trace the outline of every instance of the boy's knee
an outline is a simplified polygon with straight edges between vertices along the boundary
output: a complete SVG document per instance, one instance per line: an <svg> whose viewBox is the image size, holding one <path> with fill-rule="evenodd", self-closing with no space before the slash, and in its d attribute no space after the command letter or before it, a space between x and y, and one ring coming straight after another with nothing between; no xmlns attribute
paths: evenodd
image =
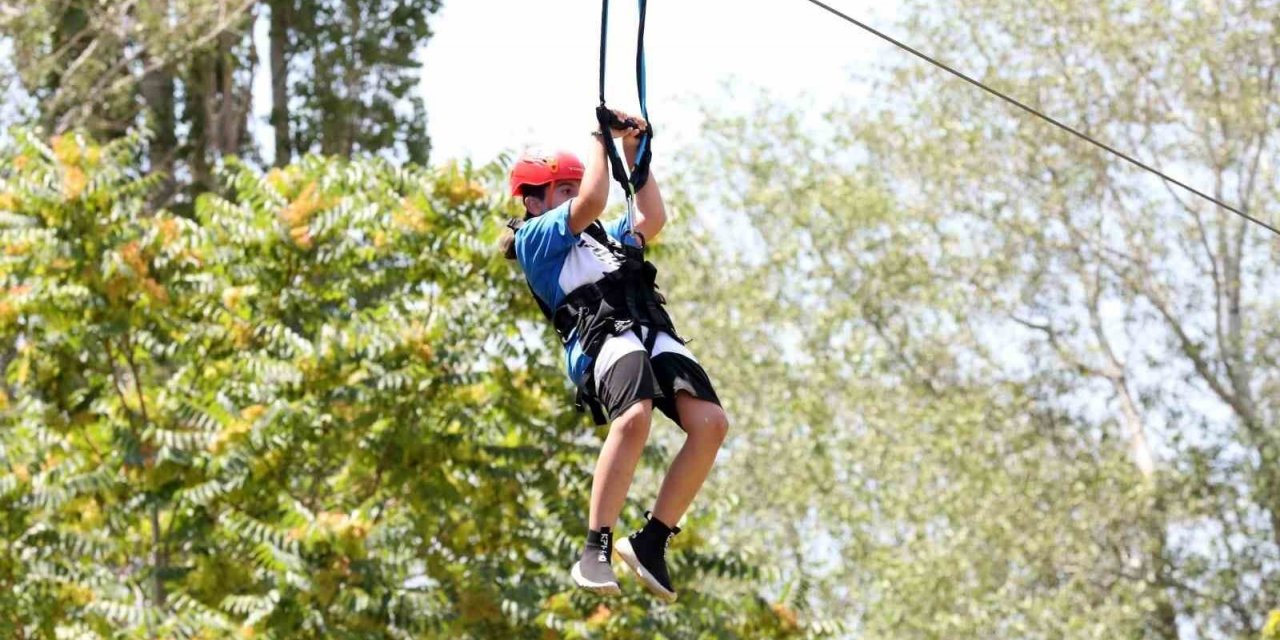
<svg viewBox="0 0 1280 640"><path fill-rule="evenodd" d="M617 418L612 422L611 429L617 432L624 437L647 437L652 419L652 401L646 400L634 404L628 408Z"/></svg>
<svg viewBox="0 0 1280 640"><path fill-rule="evenodd" d="M705 440L713 442L718 446L726 439L729 427L728 419L722 408L716 405L708 403L697 410L696 414L685 428L689 433Z"/></svg>
<svg viewBox="0 0 1280 640"><path fill-rule="evenodd" d="M726 439L729 428L729 424L727 416L723 411L718 408L708 418L706 426L708 437L714 439L717 443L721 443Z"/></svg>

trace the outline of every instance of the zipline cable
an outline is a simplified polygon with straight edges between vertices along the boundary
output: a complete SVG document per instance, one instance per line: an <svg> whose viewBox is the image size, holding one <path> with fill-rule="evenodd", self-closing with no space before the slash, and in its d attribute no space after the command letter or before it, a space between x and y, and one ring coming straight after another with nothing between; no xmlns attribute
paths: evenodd
<svg viewBox="0 0 1280 640"><path fill-rule="evenodd" d="M848 15L819 0L806 0L835 15L952 74L981 89L1078 137L1166 180L1206 200L1280 236L1280 230L1226 203L1156 169L1045 114L987 85Z"/></svg>

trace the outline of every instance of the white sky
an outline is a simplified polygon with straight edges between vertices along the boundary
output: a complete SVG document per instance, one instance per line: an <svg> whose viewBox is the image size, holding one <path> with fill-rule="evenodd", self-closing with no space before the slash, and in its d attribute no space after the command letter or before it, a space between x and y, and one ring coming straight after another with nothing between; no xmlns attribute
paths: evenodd
<svg viewBox="0 0 1280 640"><path fill-rule="evenodd" d="M600 0L448 0L431 22L435 35L425 47L422 92L428 113L433 162L466 157L483 163L498 153L531 145L566 148L581 153L586 149L588 132L595 128L594 109L597 103ZM655 163L660 163L662 153L683 146L698 132L700 105L727 97L722 83L729 82L729 93L744 100L738 107L751 106L761 88L782 101L806 93L819 104L867 91L851 77L858 68L876 65L880 56L902 55L872 36L803 0L652 0L646 25L646 58L649 112L657 133ZM637 7L635 1L611 1L607 100L612 107L638 112L634 66ZM892 29L898 0L829 0L829 4L856 17Z"/></svg>

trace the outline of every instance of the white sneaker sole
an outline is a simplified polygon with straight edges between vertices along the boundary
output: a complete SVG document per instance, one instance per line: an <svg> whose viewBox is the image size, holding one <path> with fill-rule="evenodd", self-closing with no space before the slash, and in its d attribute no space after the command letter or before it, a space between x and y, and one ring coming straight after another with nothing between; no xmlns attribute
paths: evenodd
<svg viewBox="0 0 1280 640"><path fill-rule="evenodd" d="M576 585L584 589L599 595L616 596L621 594L620 588L616 581L612 582L599 583L588 580L581 572L580 566L580 562L575 562L570 573Z"/></svg>
<svg viewBox="0 0 1280 640"><path fill-rule="evenodd" d="M645 588L658 598L667 603L674 603L677 599L677 594L663 587L653 575L642 565L631 546L628 538L622 537L615 542L615 550L632 570Z"/></svg>

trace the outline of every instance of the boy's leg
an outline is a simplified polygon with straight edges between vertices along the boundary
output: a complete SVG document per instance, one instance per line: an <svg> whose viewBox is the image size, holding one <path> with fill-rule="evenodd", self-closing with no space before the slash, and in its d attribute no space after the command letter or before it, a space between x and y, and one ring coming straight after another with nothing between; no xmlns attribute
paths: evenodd
<svg viewBox="0 0 1280 640"><path fill-rule="evenodd" d="M592 488L589 516L589 532L581 555L571 572L573 579L579 586L601 595L619 595L621 590L611 566L612 542L612 527L619 515L648 436L652 410L652 400L643 400L632 405L613 421L596 466Z"/></svg>
<svg viewBox="0 0 1280 640"><path fill-rule="evenodd" d="M654 510L642 530L618 541L617 550L645 587L664 601L673 602L677 595L667 571L665 553L670 539L681 530L675 525L687 510L708 475L727 433L728 420L721 407L714 388L702 367L688 350L665 334L661 334L656 342L653 366L662 394L656 404L687 433L686 441L665 475Z"/></svg>
<svg viewBox="0 0 1280 640"><path fill-rule="evenodd" d="M595 468L590 504L589 525L591 529L598 530L602 527L612 527L618 519L640 458L649 435L652 413L652 400L643 400L633 405L612 422Z"/></svg>
<svg viewBox="0 0 1280 640"><path fill-rule="evenodd" d="M611 565L613 542L612 527L619 516L649 434L654 400L659 394L656 380L642 344L632 333L611 337L602 347L594 364L595 393L612 421L595 467L589 510L589 530L581 557L572 569L573 578L579 586L600 594L611 595L621 593Z"/></svg>
<svg viewBox="0 0 1280 640"><path fill-rule="evenodd" d="M695 398L686 392L677 392L676 404L681 426L687 435L685 442L667 471L653 509L653 516L662 522L674 525L683 517L710 472L728 429L728 419L722 408L715 403Z"/></svg>
<svg viewBox="0 0 1280 640"><path fill-rule="evenodd" d="M708 475L728 431L728 418L720 405L718 396L706 372L689 349L664 333L656 339L652 364L663 397L655 404L686 433L686 440L667 471L652 512L654 517L673 526L683 517Z"/></svg>

